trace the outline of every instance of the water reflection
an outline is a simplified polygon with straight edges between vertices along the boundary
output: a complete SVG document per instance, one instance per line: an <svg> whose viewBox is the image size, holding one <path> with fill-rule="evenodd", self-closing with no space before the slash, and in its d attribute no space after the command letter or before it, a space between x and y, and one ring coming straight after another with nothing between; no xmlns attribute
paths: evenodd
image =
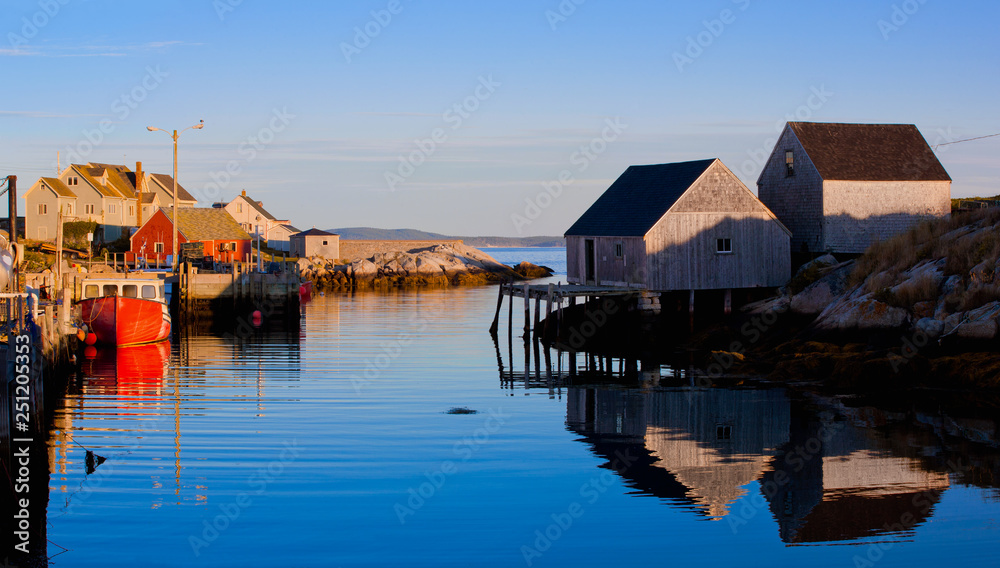
<svg viewBox="0 0 1000 568"><path fill-rule="evenodd" d="M568 386L566 392L568 428L579 435L609 466L630 455L636 462L628 468L613 468L639 494L656 496L711 520L727 520L735 530L756 516L761 496L777 525L780 539L787 544L856 540L868 537L904 537L932 517L943 493L951 486L950 470L895 450L898 442L864 422L876 410L837 409L790 396L783 389L678 389ZM941 447L923 446L918 450L926 456L940 454ZM977 433L996 429L992 421Z"/></svg>

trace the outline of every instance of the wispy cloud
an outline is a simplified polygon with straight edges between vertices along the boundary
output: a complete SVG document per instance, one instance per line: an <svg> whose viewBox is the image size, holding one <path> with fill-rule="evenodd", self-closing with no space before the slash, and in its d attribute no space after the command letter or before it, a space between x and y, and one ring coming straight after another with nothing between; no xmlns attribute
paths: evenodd
<svg viewBox="0 0 1000 568"><path fill-rule="evenodd" d="M49 57L53 58L72 57L121 57L136 53L152 51L163 51L171 47L188 46L200 46L204 43L187 42L175 40L158 41L129 45L64 45L50 44L20 48L0 48L0 57L9 56Z"/></svg>
<svg viewBox="0 0 1000 568"><path fill-rule="evenodd" d="M59 113L47 111L19 110L0 110L0 116L7 116L31 118L69 118L88 117L105 116L98 114L73 114Z"/></svg>
<svg viewBox="0 0 1000 568"><path fill-rule="evenodd" d="M359 116L388 117L439 117L441 114L412 112L355 112L354 115Z"/></svg>

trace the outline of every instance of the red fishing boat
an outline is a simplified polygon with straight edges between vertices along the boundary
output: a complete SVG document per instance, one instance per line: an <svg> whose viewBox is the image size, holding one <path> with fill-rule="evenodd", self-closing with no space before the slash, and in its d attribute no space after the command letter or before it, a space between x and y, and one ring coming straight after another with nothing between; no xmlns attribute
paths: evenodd
<svg viewBox="0 0 1000 568"><path fill-rule="evenodd" d="M87 278L83 284L83 299L80 303L82 320L100 343L119 346L137 345L161 341L170 337L171 321L165 298L163 281L154 279L114 277Z"/></svg>

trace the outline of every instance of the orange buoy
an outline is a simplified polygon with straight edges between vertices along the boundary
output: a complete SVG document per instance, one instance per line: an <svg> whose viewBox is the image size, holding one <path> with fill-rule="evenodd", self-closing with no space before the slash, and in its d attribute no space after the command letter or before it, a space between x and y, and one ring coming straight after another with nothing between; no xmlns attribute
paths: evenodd
<svg viewBox="0 0 1000 568"><path fill-rule="evenodd" d="M79 329L76 335L78 339L78 340L83 341L85 340L87 334L84 330L80 329Z"/></svg>
<svg viewBox="0 0 1000 568"><path fill-rule="evenodd" d="M87 333L85 339L85 343L89 346L93 346L97 341L97 339L96 334L92 333Z"/></svg>
<svg viewBox="0 0 1000 568"><path fill-rule="evenodd" d="M262 322L262 315L259 310L255 310L252 314L252 322L255 327L259 327Z"/></svg>
<svg viewBox="0 0 1000 568"><path fill-rule="evenodd" d="M84 348L84 354L85 358L89 359L93 359L97 356L97 351L96 347L90 345Z"/></svg>

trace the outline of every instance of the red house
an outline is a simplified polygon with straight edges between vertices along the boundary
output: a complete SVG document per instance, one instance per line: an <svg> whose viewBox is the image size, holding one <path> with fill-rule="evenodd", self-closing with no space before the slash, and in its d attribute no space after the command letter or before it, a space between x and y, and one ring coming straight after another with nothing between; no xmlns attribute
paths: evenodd
<svg viewBox="0 0 1000 568"><path fill-rule="evenodd" d="M225 263L245 260L252 250L252 238L225 209L193 208L179 208L177 212L178 216L178 243L203 242L205 258L210 257L215 261ZM172 209L160 208L131 237L131 248L132 258L163 259L174 253L172 249Z"/></svg>

